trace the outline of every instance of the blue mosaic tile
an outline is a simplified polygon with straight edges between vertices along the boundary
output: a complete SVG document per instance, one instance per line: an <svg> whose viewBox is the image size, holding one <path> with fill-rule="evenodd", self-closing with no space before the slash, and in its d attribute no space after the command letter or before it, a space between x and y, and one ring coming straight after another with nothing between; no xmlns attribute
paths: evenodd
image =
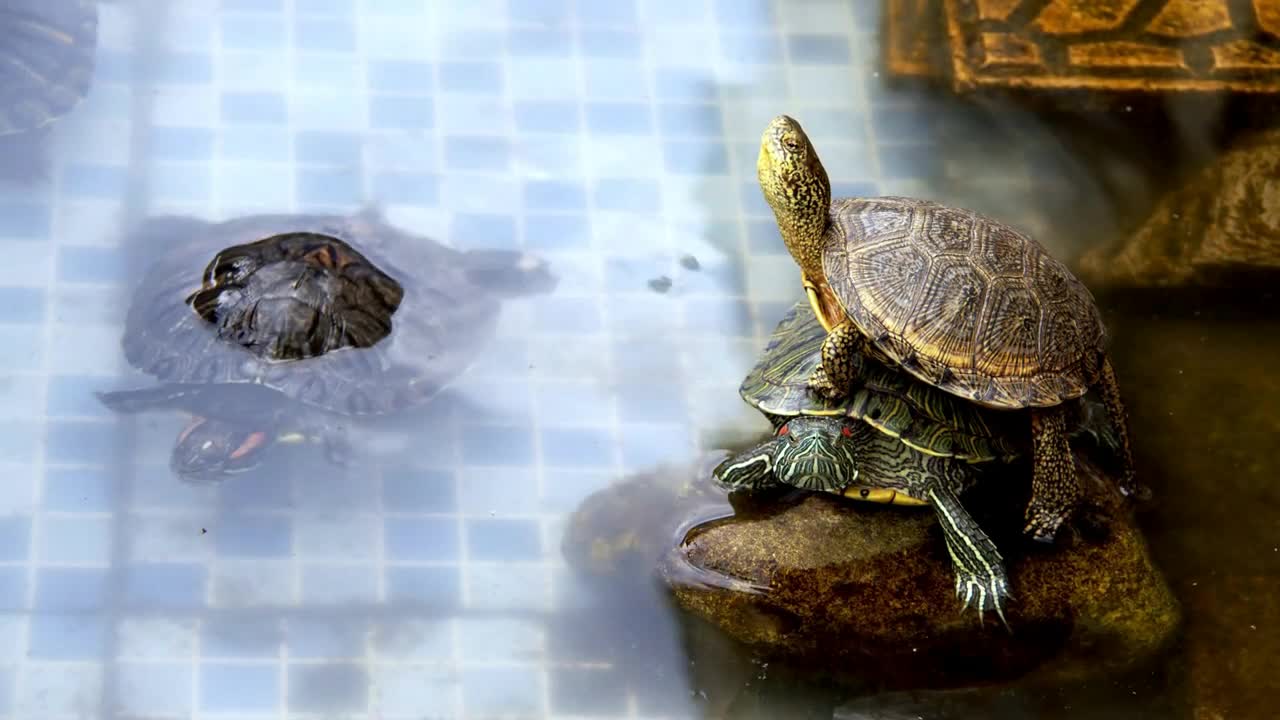
<svg viewBox="0 0 1280 720"><path fill-rule="evenodd" d="M193 671L189 664L178 660L172 664L120 662L116 665L115 680L115 692L118 708L122 715L133 717L181 716L190 710L192 695Z"/></svg>
<svg viewBox="0 0 1280 720"><path fill-rule="evenodd" d="M162 126L156 126L151 129L150 148L151 157L160 159L199 162L208 162L213 156L215 135L213 130L209 128Z"/></svg>
<svg viewBox="0 0 1280 720"><path fill-rule="evenodd" d="M555 513L573 513L586 497L612 484L616 479L614 469L605 469L583 470L558 468L544 470L545 487L541 501L541 509L546 512Z"/></svg>
<svg viewBox="0 0 1280 720"><path fill-rule="evenodd" d="M224 205L263 205L274 208L283 208L288 206L293 196L294 174L290 167L280 165L274 166L245 163L218 167L217 181L220 199ZM288 146L287 141L283 148L287 154Z"/></svg>
<svg viewBox="0 0 1280 720"><path fill-rule="evenodd" d="M262 516L224 515L218 519L215 526L209 529L214 541L215 548L220 555L231 557L278 557L290 555L292 548L292 524L287 516Z"/></svg>
<svg viewBox="0 0 1280 720"><path fill-rule="evenodd" d="M469 606L473 608L513 610L520 612L546 607L549 588L549 575L545 567L538 565L525 565L504 562L489 564L477 564L469 568L467 575L467 585L469 596Z"/></svg>
<svg viewBox="0 0 1280 720"><path fill-rule="evenodd" d="M586 190L580 182L564 180L531 180L525 182L523 188L523 199L525 207L532 210L574 210L585 211L587 203Z"/></svg>
<svg viewBox="0 0 1280 720"><path fill-rule="evenodd" d="M274 712L280 704L280 670L276 663L252 664L229 664L206 662L199 664L199 708L206 712Z"/></svg>
<svg viewBox="0 0 1280 720"><path fill-rule="evenodd" d="M364 139L359 135L353 133L330 131L304 131L296 132L294 139L296 160L300 163L308 164L341 166L347 168L360 166L363 159L363 149Z"/></svg>
<svg viewBox="0 0 1280 720"><path fill-rule="evenodd" d="M116 199L122 195L127 184L127 168L120 166L80 163L71 163L63 169L61 182L64 190L74 196L111 199Z"/></svg>
<svg viewBox="0 0 1280 720"><path fill-rule="evenodd" d="M742 184L739 193L739 199L742 205L743 212L749 215L772 218L774 217L772 211L764 197L757 180Z"/></svg>
<svg viewBox="0 0 1280 720"><path fill-rule="evenodd" d="M285 629L286 641L291 658L322 658L364 656L364 636L367 625L362 618L343 619L327 617L314 619L308 618L295 618L288 620Z"/></svg>
<svg viewBox="0 0 1280 720"><path fill-rule="evenodd" d="M521 56L563 57L572 56L574 48L572 37L567 29L511 29L508 35L507 46L511 55L517 58Z"/></svg>
<svg viewBox="0 0 1280 720"><path fill-rule="evenodd" d="M469 426L463 437L463 461L469 465L531 465L534 459L532 434L525 428L511 427L476 426Z"/></svg>
<svg viewBox="0 0 1280 720"><path fill-rule="evenodd" d="M507 13L510 20L525 23L548 24L565 23L571 16L571 0L512 0L508 5Z"/></svg>
<svg viewBox="0 0 1280 720"><path fill-rule="evenodd" d="M682 453L691 453L694 448L692 430L686 425L675 423L659 425L621 425L618 430L622 460L625 467L632 469L650 468L657 464L671 461Z"/></svg>
<svg viewBox="0 0 1280 720"><path fill-rule="evenodd" d="M121 451L117 444L116 430L111 423L61 420L49 423L46 453L50 460L57 462L84 464L108 464L117 459Z"/></svg>
<svg viewBox="0 0 1280 720"><path fill-rule="evenodd" d="M671 136L719 137L723 134L723 118L718 106L706 103L688 104L661 104L658 109L659 127L664 134Z"/></svg>
<svg viewBox="0 0 1280 720"><path fill-rule="evenodd" d="M614 103L594 102L587 104L585 109L587 128L593 132L605 134L648 134L653 132L648 104L636 103Z"/></svg>
<svg viewBox="0 0 1280 720"><path fill-rule="evenodd" d="M464 706L469 716L536 716L541 714L541 674L537 668L500 668L468 668L463 671L461 679Z"/></svg>
<svg viewBox="0 0 1280 720"><path fill-rule="evenodd" d="M655 94L659 99L668 100L714 102L717 91L714 77L706 69L681 68L660 68L656 70L654 76Z"/></svg>
<svg viewBox="0 0 1280 720"><path fill-rule="evenodd" d="M97 59L94 68L94 82L126 85L131 82L133 53L128 51L100 48L97 54Z"/></svg>
<svg viewBox="0 0 1280 720"><path fill-rule="evenodd" d="M168 563L152 563L129 566L125 572L125 602L135 607L191 608L205 606L206 586L208 571L206 566L198 564ZM193 527L193 532L199 531Z"/></svg>
<svg viewBox="0 0 1280 720"><path fill-rule="evenodd" d="M926 141L938 134L937 113L926 110L919 110L912 108L876 108L872 114L877 140L881 142L917 142Z"/></svg>
<svg viewBox="0 0 1280 720"><path fill-rule="evenodd" d="M636 6L636 0L611 0L607 2L578 2L577 7L577 17L580 24L587 25L633 25L637 23L638 18Z"/></svg>
<svg viewBox="0 0 1280 720"><path fill-rule="evenodd" d="M224 123L261 125L282 124L287 123L288 113L285 97L281 93L263 92L223 92L221 98L221 118Z"/></svg>
<svg viewBox="0 0 1280 720"><path fill-rule="evenodd" d="M202 655L206 658L264 659L273 661L278 655L284 635L278 620L258 617L223 617L212 615L202 620L200 636L200 647Z"/></svg>
<svg viewBox="0 0 1280 720"><path fill-rule="evenodd" d="M682 387L678 385L674 387L664 385L660 388L653 388L630 385L625 385L618 388L617 403L619 418L625 422L655 422L670 421L683 418L687 412Z"/></svg>
<svg viewBox="0 0 1280 720"><path fill-rule="evenodd" d="M301 589L306 603L310 605L340 603L370 604L377 601L377 579L378 569L372 566L356 565L317 564L304 568L301 577Z"/></svg>
<svg viewBox="0 0 1280 720"><path fill-rule="evenodd" d="M296 171L296 191L298 200L302 203L325 205L359 204L363 194L363 184L358 169L300 169Z"/></svg>
<svg viewBox="0 0 1280 720"><path fill-rule="evenodd" d="M941 156L936 145L916 145L880 145L877 149L880 160L882 178L891 179L930 178L941 172Z"/></svg>
<svg viewBox="0 0 1280 720"><path fill-rule="evenodd" d="M518 247L515 219L509 216L492 214L458 213L454 216L451 226L451 240L458 248L498 248L513 249Z"/></svg>
<svg viewBox="0 0 1280 720"><path fill-rule="evenodd" d="M212 181L211 168L204 164L180 164L154 163L150 169L151 191L155 200L197 204L203 204L208 202L211 196Z"/></svg>
<svg viewBox="0 0 1280 720"><path fill-rule="evenodd" d="M847 36L831 34L797 34L787 36L787 45L791 61L797 63L828 64L848 64L851 58L850 46Z"/></svg>
<svg viewBox="0 0 1280 720"><path fill-rule="evenodd" d="M615 58L638 59L642 56L642 46L639 34L629 31L584 31L579 34L579 45L584 56L591 58Z"/></svg>
<svg viewBox="0 0 1280 720"><path fill-rule="evenodd" d="M629 100L642 100L647 97L648 75L643 65L628 61L598 60L586 64L583 69L586 82L586 89L588 97L605 98L625 98Z"/></svg>
<svg viewBox="0 0 1280 720"><path fill-rule="evenodd" d="M722 143L694 141L668 141L663 144L663 164L666 171L676 174L705 175L723 175L728 173L729 169L728 151Z"/></svg>
<svg viewBox="0 0 1280 720"><path fill-rule="evenodd" d="M470 29L454 29L441 39L442 44L439 49L440 56L444 58L480 58L485 59L504 56L508 54L506 50L506 33L494 30Z"/></svg>
<svg viewBox="0 0 1280 720"><path fill-rule="evenodd" d="M206 53L188 52L171 52L156 61L156 65L159 69L157 81L166 84L185 84L190 85L211 83L213 76L213 67L212 56Z"/></svg>
<svg viewBox="0 0 1280 720"><path fill-rule="evenodd" d="M535 507L538 501L538 486L537 469L533 467L521 468L471 468L464 471L460 493L460 509L463 514L490 515L525 514Z"/></svg>
<svg viewBox="0 0 1280 720"><path fill-rule="evenodd" d="M528 247L536 249L549 250L586 249L591 245L590 226L586 217L575 215L530 215L525 218L525 240Z"/></svg>
<svg viewBox="0 0 1280 720"><path fill-rule="evenodd" d="M711 0L715 19L719 25L729 27L755 27L766 29L773 27L776 22L773 14L770 0Z"/></svg>
<svg viewBox="0 0 1280 720"><path fill-rule="evenodd" d="M502 66L495 62L444 62L439 65L438 71L440 87L443 91L499 94L503 91L504 83Z"/></svg>
<svg viewBox="0 0 1280 720"><path fill-rule="evenodd" d="M515 127L521 131L573 134L579 131L581 126L578 103L574 102L545 100L546 101L517 101L514 106Z"/></svg>
<svg viewBox="0 0 1280 720"><path fill-rule="evenodd" d="M86 661L100 659L105 648L106 634L106 620L100 616L39 614L30 619L28 642L28 656L35 659L46 660Z"/></svg>
<svg viewBox="0 0 1280 720"><path fill-rule="evenodd" d="M832 182L832 189L833 197L865 197L878 195L879 191L875 183L867 182Z"/></svg>
<svg viewBox="0 0 1280 720"><path fill-rule="evenodd" d="M294 0L294 11L300 15L341 16L352 16L355 11L355 0Z"/></svg>
<svg viewBox="0 0 1280 720"><path fill-rule="evenodd" d="M503 171L508 168L511 156L510 142L506 138L496 137L475 137L456 136L444 138L444 157L446 166L453 170Z"/></svg>
<svg viewBox="0 0 1280 720"><path fill-rule="evenodd" d="M686 329L709 334L732 335L746 335L751 333L751 311L745 300L732 298L700 298L687 300L685 308Z"/></svg>
<svg viewBox="0 0 1280 720"><path fill-rule="evenodd" d="M381 60L369 62L367 68L368 87L371 91L425 95L431 94L433 81L433 66L428 62Z"/></svg>
<svg viewBox="0 0 1280 720"><path fill-rule="evenodd" d="M384 476L382 486L384 510L397 512L446 513L455 511L457 507L456 485L452 472L421 469L406 469L393 474Z"/></svg>
<svg viewBox="0 0 1280 720"><path fill-rule="evenodd" d="M311 52L313 53L297 53L293 67L293 77L297 87L318 89L328 92L336 92L351 95L364 92L366 80L362 67L351 60L351 56Z"/></svg>
<svg viewBox="0 0 1280 720"><path fill-rule="evenodd" d="M645 0L645 21L656 23L683 26L709 19L708 4L703 2L690 2L686 0Z"/></svg>
<svg viewBox="0 0 1280 720"><path fill-rule="evenodd" d="M15 684L18 670L14 669L5 668L0 670L0 713L8 714L13 712L14 704Z"/></svg>
<svg viewBox="0 0 1280 720"><path fill-rule="evenodd" d="M651 180L641 179L603 178L598 180L593 191L595 205L600 210L623 211L649 215L661 212L661 194L658 182Z"/></svg>
<svg viewBox="0 0 1280 720"><path fill-rule="evenodd" d="M221 19L221 43L223 48L246 50L270 50L284 46L287 36L285 24L282 17L275 17L258 15L252 16L244 16L224 15Z"/></svg>
<svg viewBox="0 0 1280 720"><path fill-rule="evenodd" d="M458 569L454 567L401 567L386 568L386 591L390 601L411 603L416 607L424 606L441 609L449 609L457 607L460 603L461 593L461 583Z"/></svg>
<svg viewBox="0 0 1280 720"><path fill-rule="evenodd" d="M458 521L453 518L427 517L395 517L384 520L385 550L388 562L457 562L459 555L459 534Z"/></svg>
<svg viewBox="0 0 1280 720"><path fill-rule="evenodd" d="M597 306L586 307L582 298L556 297L548 297L541 300L535 308L535 326L539 331L572 334L592 334L600 332L603 326Z"/></svg>
<svg viewBox="0 0 1280 720"><path fill-rule="evenodd" d="M398 203L428 207L438 205L440 192L438 178L435 174L408 172L378 172L371 177L371 185L374 198L389 203Z"/></svg>
<svg viewBox="0 0 1280 720"><path fill-rule="evenodd" d="M6 562L27 561L30 543L30 518L26 516L11 516L0 518L0 561Z"/></svg>
<svg viewBox="0 0 1280 720"><path fill-rule="evenodd" d="M7 610L27 608L28 580L27 570L24 565L16 567L0 567L0 609Z"/></svg>
<svg viewBox="0 0 1280 720"><path fill-rule="evenodd" d="M540 432L540 440L543 460L547 465L558 466L566 466L603 467L613 465L613 438L609 431L601 429L571 428L553 428L543 427Z"/></svg>
<svg viewBox="0 0 1280 720"><path fill-rule="evenodd" d="M252 160L260 162L289 162L291 158L290 132L283 128L233 128L223 128L220 132L221 137L220 154L226 158Z"/></svg>
<svg viewBox="0 0 1280 720"><path fill-rule="evenodd" d="M108 469L80 468L47 468L45 472L44 485L41 497L44 508L51 511L62 512L105 512L113 509L113 480Z"/></svg>
<svg viewBox="0 0 1280 720"><path fill-rule="evenodd" d="M432 100L427 97L387 96L372 96L369 100L369 126L374 129L412 130L433 128L434 124L434 116Z"/></svg>
<svg viewBox="0 0 1280 720"><path fill-rule="evenodd" d="M47 239L51 232L51 218L50 207L45 203L22 202L0 202L0 236L8 238L17 238L37 240Z"/></svg>
<svg viewBox="0 0 1280 720"><path fill-rule="evenodd" d="M550 709L555 715L620 716L625 714L627 701L626 680L620 669L568 668L556 668L551 671L549 679Z"/></svg>
<svg viewBox="0 0 1280 720"><path fill-rule="evenodd" d="M76 610L92 610L101 608L105 603L108 577L106 569L88 568L58 568L42 568L37 573L35 607L41 610L69 611Z"/></svg>
<svg viewBox="0 0 1280 720"><path fill-rule="evenodd" d="M291 712L300 713L334 713L358 711L365 711L368 705L369 680L365 670L359 664L334 663L321 665L291 665L288 670L288 705Z"/></svg>
<svg viewBox="0 0 1280 720"><path fill-rule="evenodd" d="M565 423L607 426L613 420L613 406L608 393L592 382L557 381L540 383L535 388L534 397L545 423Z"/></svg>
<svg viewBox="0 0 1280 720"><path fill-rule="evenodd" d="M468 557L472 560L500 562L538 560L541 556L541 542L539 526L534 520L494 518L468 518L465 523Z"/></svg>
<svg viewBox="0 0 1280 720"><path fill-rule="evenodd" d="M45 516L41 526L41 546L37 554L41 562L57 565L64 564L107 566L110 562L113 542L111 520L107 517L83 515L68 515L64 516Z"/></svg>
<svg viewBox="0 0 1280 720"><path fill-rule="evenodd" d="M783 59L780 39L776 35L763 33L720 32L720 56L726 61L745 64L777 64Z"/></svg>
<svg viewBox="0 0 1280 720"><path fill-rule="evenodd" d="M294 44L298 49L338 52L355 52L355 32L350 22L326 19L296 18L294 25Z"/></svg>
<svg viewBox="0 0 1280 720"><path fill-rule="evenodd" d="M37 324L42 323L46 315L45 310L46 299L44 291L39 288L13 287L0 287L0 322L20 324Z"/></svg>

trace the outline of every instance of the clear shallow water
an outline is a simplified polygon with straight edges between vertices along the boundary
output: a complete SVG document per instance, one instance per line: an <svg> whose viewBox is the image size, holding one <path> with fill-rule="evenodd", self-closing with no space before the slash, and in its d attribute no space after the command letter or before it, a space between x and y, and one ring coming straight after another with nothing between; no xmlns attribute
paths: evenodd
<svg viewBox="0 0 1280 720"><path fill-rule="evenodd" d="M659 600L622 614L575 582L558 553L563 520L583 497L630 472L690 458L728 433L765 427L735 391L772 325L800 294L796 275L753 177L759 131L779 111L799 118L816 142L839 194L916 194L987 210L1030 229L1061 254L1116 230L1121 212L1067 145L1013 108L957 106L885 84L878 67L878 1L568 0L429 2L422 0L140 0L102 6L98 71L89 100L55 129L48 181L0 187L0 239L10 251L0 269L0 464L0 715L24 718L691 716L707 701L746 692L737 711L758 716L831 716L832 694L776 677L723 649L707 633L683 631ZM118 420L98 406L91 391L149 382L125 365L118 343L133 282L147 261L121 230L149 213L179 213L217 220L249 213L350 211L372 201L396 224L460 247L523 247L547 256L562 282L554 295L507 303L493 350L440 403L367 433L365 462L343 471L285 452L262 472L210 488L181 484L167 471L168 454L183 419L164 414ZM1143 192L1120 156L1117 183ZM1061 232L1064 213L1090 233Z"/></svg>

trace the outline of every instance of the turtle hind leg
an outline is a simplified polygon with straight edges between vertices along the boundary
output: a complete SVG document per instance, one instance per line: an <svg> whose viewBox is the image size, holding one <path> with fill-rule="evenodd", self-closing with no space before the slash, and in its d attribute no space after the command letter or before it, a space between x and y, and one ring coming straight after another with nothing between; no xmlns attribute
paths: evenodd
<svg viewBox="0 0 1280 720"><path fill-rule="evenodd" d="M1116 450L1120 456L1122 468L1119 489L1126 496L1145 495L1136 480L1136 472L1128 428L1128 418L1126 409L1122 400L1115 372L1109 357L1104 357L1099 387L1116 439Z"/></svg>
<svg viewBox="0 0 1280 720"><path fill-rule="evenodd" d="M723 487L730 490L758 490L776 486L780 484L774 472L774 458L776 450L784 440L775 438L743 452L725 459L712 472L714 479Z"/></svg>
<svg viewBox="0 0 1280 720"><path fill-rule="evenodd" d="M1004 613L1004 603L1010 596L1008 578L1003 559L995 544L965 509L952 491L935 482L926 491L942 528L947 549L951 558L956 580L956 594L964 603L964 609L975 607L981 620L986 610L993 609L1008 630L1008 623Z"/></svg>
<svg viewBox="0 0 1280 720"><path fill-rule="evenodd" d="M1078 506L1082 494L1069 442L1065 408L1060 405L1050 408L1035 408L1031 413L1033 445L1031 497L1026 510L1026 525L1023 532L1040 541L1051 542L1060 526Z"/></svg>
<svg viewBox="0 0 1280 720"><path fill-rule="evenodd" d="M857 376L859 358L870 352L870 345L865 335L848 319L833 327L824 339L821 349L821 363L813 372L808 380L809 388L827 398L837 399L847 395Z"/></svg>

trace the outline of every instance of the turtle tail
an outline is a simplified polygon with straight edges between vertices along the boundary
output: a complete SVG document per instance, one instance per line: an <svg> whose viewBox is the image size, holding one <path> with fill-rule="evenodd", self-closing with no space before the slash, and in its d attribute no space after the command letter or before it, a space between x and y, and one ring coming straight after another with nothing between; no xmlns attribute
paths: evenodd
<svg viewBox="0 0 1280 720"><path fill-rule="evenodd" d="M476 249L463 252L463 267L470 281L502 296L513 297L550 293L558 285L558 277L551 272L548 263L543 259L521 251L494 249Z"/></svg>

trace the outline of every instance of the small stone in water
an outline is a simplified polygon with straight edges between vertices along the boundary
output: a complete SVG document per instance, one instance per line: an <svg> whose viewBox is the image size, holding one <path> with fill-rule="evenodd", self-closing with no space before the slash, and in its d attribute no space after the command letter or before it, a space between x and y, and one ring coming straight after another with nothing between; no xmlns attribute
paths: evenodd
<svg viewBox="0 0 1280 720"><path fill-rule="evenodd" d="M687 253L681 257L679 261L682 266L687 269L693 271L700 270L700 264L696 257Z"/></svg>
<svg viewBox="0 0 1280 720"><path fill-rule="evenodd" d="M672 281L667 275L663 275L648 281L648 286L657 293L666 293L672 286Z"/></svg>

